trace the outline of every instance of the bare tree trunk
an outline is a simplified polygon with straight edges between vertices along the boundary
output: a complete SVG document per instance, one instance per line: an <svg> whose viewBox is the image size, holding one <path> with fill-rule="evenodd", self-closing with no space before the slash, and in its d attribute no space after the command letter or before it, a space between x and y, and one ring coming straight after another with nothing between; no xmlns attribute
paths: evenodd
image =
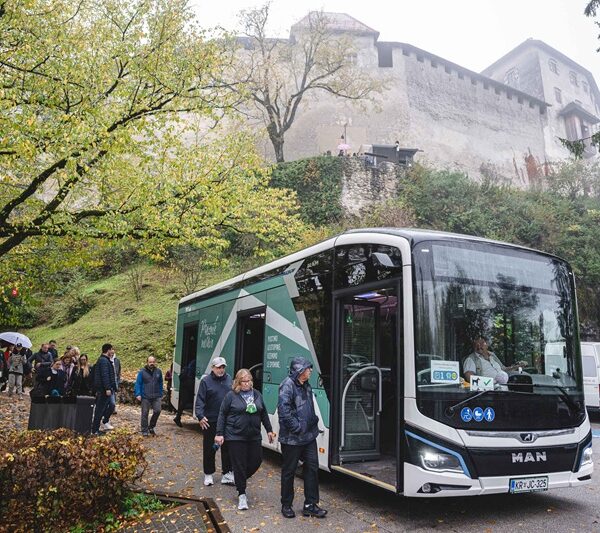
<svg viewBox="0 0 600 533"><path fill-rule="evenodd" d="M284 136L277 131L277 127L274 123L268 124L267 130L268 134L273 146L277 163L281 163L285 161L284 156L284 152L283 148L284 144Z"/></svg>
<svg viewBox="0 0 600 533"><path fill-rule="evenodd" d="M278 140L276 141L272 141L275 152L276 159L277 163L281 163L285 161L284 158L284 154L283 149L284 141L282 140Z"/></svg>

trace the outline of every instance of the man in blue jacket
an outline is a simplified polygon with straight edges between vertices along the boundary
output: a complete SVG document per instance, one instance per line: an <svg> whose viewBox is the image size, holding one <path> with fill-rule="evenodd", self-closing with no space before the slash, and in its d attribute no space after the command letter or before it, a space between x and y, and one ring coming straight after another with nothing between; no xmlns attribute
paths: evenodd
<svg viewBox="0 0 600 533"><path fill-rule="evenodd" d="M92 426L92 434L96 435L100 435L100 425L102 417L106 414L109 409L111 410L108 416L112 413L112 408L111 396L116 394L117 387L114 367L110 359L111 356L114 351L111 343L105 343L102 347L102 353L94 367L94 387L96 394L96 401Z"/></svg>
<svg viewBox="0 0 600 533"><path fill-rule="evenodd" d="M214 484L213 474L216 470L215 459L216 451L213 445L216 434L217 422L221 405L226 394L232 390L232 377L226 373L226 360L222 357L215 357L212 362L211 372L201 380L195 404L195 414L200 424L203 435L203 456L204 486L210 486ZM221 446L221 454L222 474L221 483L231 485L235 483L227 442Z"/></svg>
<svg viewBox="0 0 600 533"><path fill-rule="evenodd" d="M163 393L163 378L161 370L156 367L156 361L153 356L149 356L145 367L138 372L134 390L135 395L137 400L141 402L141 432L144 437L151 435L156 436L155 427L161 411L161 404ZM150 409L152 409L152 415L149 422L148 419Z"/></svg>
<svg viewBox="0 0 600 533"><path fill-rule="evenodd" d="M282 515L287 518L295 518L295 513L292 507L294 492L294 477L299 460L303 460L304 493L305 498L302 515L323 518L328 512L318 506L319 499L318 476L318 459L316 438L319 433L318 424L319 419L316 415L314 406L312 389L308 381L312 371L312 363L301 357L296 357L291 361L289 376L283 380L279 388L278 411L280 429L279 440L281 444L282 456L281 493Z"/></svg>

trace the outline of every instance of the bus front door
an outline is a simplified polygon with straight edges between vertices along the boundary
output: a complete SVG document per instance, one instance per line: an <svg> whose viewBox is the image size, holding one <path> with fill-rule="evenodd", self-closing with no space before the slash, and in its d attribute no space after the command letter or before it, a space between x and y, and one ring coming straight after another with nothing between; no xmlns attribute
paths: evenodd
<svg viewBox="0 0 600 533"><path fill-rule="evenodd" d="M381 389L382 381L381 370L377 365L377 346L378 304L357 300L353 297L345 297L341 303L341 362L342 386L340 436L340 458L343 463L358 458L366 460L379 458L379 439L381 403Z"/></svg>
<svg viewBox="0 0 600 533"><path fill-rule="evenodd" d="M336 361L337 365L336 397L337 429L336 435L337 449L333 455L332 468L395 492L396 488L397 398L398 293L397 287L385 287L367 291L349 293L345 292L335 298Z"/></svg>

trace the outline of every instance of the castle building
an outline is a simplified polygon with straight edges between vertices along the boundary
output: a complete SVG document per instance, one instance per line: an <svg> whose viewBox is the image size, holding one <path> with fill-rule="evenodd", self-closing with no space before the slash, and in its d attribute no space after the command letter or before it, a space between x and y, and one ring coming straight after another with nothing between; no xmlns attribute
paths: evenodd
<svg viewBox="0 0 600 533"><path fill-rule="evenodd" d="M326 13L331 30L352 40L353 45L351 61L374 77L388 80L388 89L381 95L379 105L361 109L347 100L332 97L322 92L304 102L295 122L286 135L285 152L287 161L335 150L343 133L351 152L357 152L362 144L394 144L397 139L403 147L420 148L415 160L440 168L464 171L475 179L486 177L507 181L522 187L539 180L552 162L568 157L569 153L561 144L559 137L573 140L588 137L597 131L600 120L600 92L592 74L573 60L541 41L529 38L479 74L441 57L406 43L380 41L378 32L346 14ZM308 15L290 28L290 42L294 42L306 23ZM589 158L598 157L594 147L588 146L584 155ZM269 145L265 143L266 155L271 156Z"/></svg>

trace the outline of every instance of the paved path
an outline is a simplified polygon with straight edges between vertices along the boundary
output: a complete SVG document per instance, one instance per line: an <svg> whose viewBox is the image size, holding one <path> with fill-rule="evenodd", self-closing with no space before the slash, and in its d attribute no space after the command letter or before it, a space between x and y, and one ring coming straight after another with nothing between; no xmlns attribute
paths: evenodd
<svg viewBox="0 0 600 533"><path fill-rule="evenodd" d="M398 498L377 487L366 486L347 477L321 473L321 504L330 511L325 520L303 518L299 516L291 521L281 517L279 504L280 460L276 454L266 453L262 467L249 482L248 492L250 511L237 511L237 495L234 487L217 484L212 487L204 487L201 460L202 441L198 425L193 419L184 417L184 428L179 428L172 422L172 415L163 412L157 427L158 437L145 439L149 467L140 483L145 488L179 493L185 496L210 497L215 499L233 532L290 533L311 531L355 533L372 532L437 531L476 532L518 531L537 532L600 532L600 438L594 438L596 470L593 483L578 489L564 489L535 494L423 500ZM139 422L139 407L119 405L119 411L112 421L115 427L124 426L137 429ZM17 424L27 424L27 402L23 402L23 407L14 409ZM297 511L303 502L301 479L296 479L297 494L294 505ZM600 421L597 417L593 425L595 430L600 430ZM0 408L6 397L1 395Z"/></svg>
<svg viewBox="0 0 600 533"><path fill-rule="evenodd" d="M171 510L167 510L153 515L131 526L120 530L124 533L167 533L171 532L184 533L206 533L207 530L201 515L205 513L204 506L195 504L185 504Z"/></svg>
<svg viewBox="0 0 600 533"><path fill-rule="evenodd" d="M198 425L193 419L184 417L184 428L178 428L167 413L162 413L157 429L159 436L147 440L150 468L143 480L144 486L176 491L184 495L207 496L215 499L233 532L258 531L265 533L320 531L349 533L380 532L429 531L433 529L444 531L479 532L513 531L544 532L553 531L600 532L600 487L598 483L600 468L600 439L594 439L596 466L595 480L593 484L577 489L556 490L541 494L491 496L475 498L460 498L429 500L400 498L376 487L367 486L344 476L321 473L321 504L330 511L325 520L300 517L290 520L281 517L279 503L280 459L277 454L266 452L262 467L248 483L249 511L237 511L237 494L234 487L221 485L216 475L217 485L204 488L201 461L202 440ZM139 410L132 407L122 407L114 424L136 424ZM294 506L297 512L303 502L302 479L296 479L296 496Z"/></svg>

